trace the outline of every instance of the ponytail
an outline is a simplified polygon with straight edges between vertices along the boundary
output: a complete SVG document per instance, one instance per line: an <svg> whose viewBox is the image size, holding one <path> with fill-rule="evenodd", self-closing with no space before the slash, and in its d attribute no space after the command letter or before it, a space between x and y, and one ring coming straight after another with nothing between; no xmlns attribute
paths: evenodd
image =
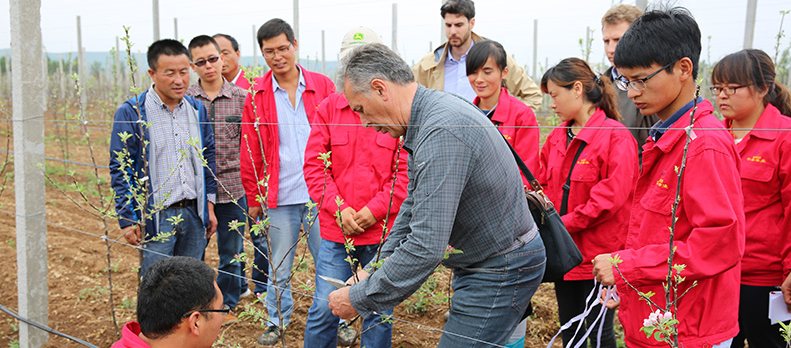
<svg viewBox="0 0 791 348"><path fill-rule="evenodd" d="M615 89L609 79L603 79L598 75L593 72L588 63L578 58L571 57L563 60L555 66L546 71L541 80L541 88L544 93L548 92L547 84L550 79L557 85L566 88L571 88L577 80L582 84L585 94L586 99L592 103L595 107L602 109L607 117L620 121L622 117L617 110Z"/></svg>
<svg viewBox="0 0 791 348"><path fill-rule="evenodd" d="M791 117L791 94L787 88L783 85L776 81L773 87L767 95L769 98L769 102L778 109L780 113L786 116Z"/></svg>

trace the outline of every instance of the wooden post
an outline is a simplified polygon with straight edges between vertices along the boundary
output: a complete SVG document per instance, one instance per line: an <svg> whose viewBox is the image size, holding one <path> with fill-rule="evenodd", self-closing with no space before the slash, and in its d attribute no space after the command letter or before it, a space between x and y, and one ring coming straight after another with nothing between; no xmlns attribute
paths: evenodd
<svg viewBox="0 0 791 348"><path fill-rule="evenodd" d="M756 14L757 0L747 0L746 19L744 38L743 48L748 49L753 48L753 43L755 20Z"/></svg>
<svg viewBox="0 0 791 348"><path fill-rule="evenodd" d="M18 82L13 85L13 129L14 147L17 151L14 156L14 182L15 192L18 312L22 316L44 325L48 324L47 248L46 237L45 186L43 170L36 165L44 163L44 127L43 116L45 107L42 90L44 86L41 65L42 46L40 22L40 0L10 0L10 12L11 47L16 48L12 50L12 68L13 80ZM48 342L49 338L46 332L20 322L19 327L19 346L23 348L41 347Z"/></svg>

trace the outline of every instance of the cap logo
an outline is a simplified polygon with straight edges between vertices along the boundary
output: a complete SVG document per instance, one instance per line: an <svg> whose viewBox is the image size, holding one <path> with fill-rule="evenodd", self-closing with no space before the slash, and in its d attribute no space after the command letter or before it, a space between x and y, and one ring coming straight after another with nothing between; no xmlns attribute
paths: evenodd
<svg viewBox="0 0 791 348"><path fill-rule="evenodd" d="M353 40L360 41L364 39L364 37L363 33L355 33L353 37Z"/></svg>

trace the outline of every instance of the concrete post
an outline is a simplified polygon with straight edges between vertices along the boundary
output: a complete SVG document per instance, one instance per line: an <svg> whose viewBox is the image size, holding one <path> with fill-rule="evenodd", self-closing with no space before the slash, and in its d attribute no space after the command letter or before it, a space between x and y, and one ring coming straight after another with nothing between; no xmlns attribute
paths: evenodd
<svg viewBox="0 0 791 348"><path fill-rule="evenodd" d="M757 4L757 0L748 0L747 2L745 30L743 48L746 49L751 49L753 45L754 30Z"/></svg>
<svg viewBox="0 0 791 348"><path fill-rule="evenodd" d="M11 57L10 53L6 53L5 60L5 67L7 83L6 84L7 92L7 96L10 100L12 96L12 78L11 71L10 66L11 68L11 62L10 64Z"/></svg>
<svg viewBox="0 0 791 348"><path fill-rule="evenodd" d="M397 4L393 2L392 7L392 37L391 48L394 52L398 52L397 47Z"/></svg>
<svg viewBox="0 0 791 348"><path fill-rule="evenodd" d="M45 108L42 91L44 84L40 63L42 51L40 20L40 0L10 0L10 19L13 80L18 82L13 85L13 129L14 147L17 151L14 157L14 175L16 214L17 286L19 315L48 326L47 253L45 211L45 185L43 171L36 165L44 162L44 128L43 115ZM19 327L20 348L40 347L47 343L49 338L46 332L20 322Z"/></svg>
<svg viewBox="0 0 791 348"><path fill-rule="evenodd" d="M116 69L115 71L117 84L118 84L118 93L121 93L121 95L125 95L125 80L124 67L121 62L120 40L119 37L116 37L116 55L114 56Z"/></svg>
<svg viewBox="0 0 791 348"><path fill-rule="evenodd" d="M154 41L156 41L160 40L159 19L159 1L157 0L152 0L153 14L153 37Z"/></svg>
<svg viewBox="0 0 791 348"><path fill-rule="evenodd" d="M321 67L322 74L326 75L326 69L325 50L325 30L322 30L321 33L322 47L321 53L322 69Z"/></svg>
<svg viewBox="0 0 791 348"><path fill-rule="evenodd" d="M295 39L299 45L299 0L293 0L293 23L292 23L294 31ZM296 51L296 58L298 62L299 60L299 51Z"/></svg>
<svg viewBox="0 0 791 348"><path fill-rule="evenodd" d="M44 105L47 105L48 100L50 91L49 90L49 82L48 65L48 61L45 48L42 44L41 49L42 53L41 58L41 67L43 79L43 87L42 89L44 101Z"/></svg>
<svg viewBox="0 0 791 348"><path fill-rule="evenodd" d="M647 0L637 0L636 2L636 6L642 10L645 11L645 10L647 6Z"/></svg>
<svg viewBox="0 0 791 348"><path fill-rule="evenodd" d="M88 75L86 72L85 59L84 55L85 53L84 49L82 45L81 30L81 20L80 16L77 16L78 55L78 64L79 82L82 87L86 86L87 77ZM81 111L84 116L84 109L87 104L87 94L83 92L80 96Z"/></svg>
<svg viewBox="0 0 791 348"><path fill-rule="evenodd" d="M536 81L538 77L537 62L537 53L538 47L537 43L538 37L537 33L538 29L538 19L534 19L534 24L533 47L533 63L532 72L533 80Z"/></svg>
<svg viewBox="0 0 791 348"><path fill-rule="evenodd" d="M254 62L254 67L257 68L258 66L258 57L261 51L260 52L260 47L258 43L256 26L252 24L252 31L253 43L252 50L251 50Z"/></svg>
<svg viewBox="0 0 791 348"><path fill-rule="evenodd" d="M59 54L58 71L59 87L59 91L58 95L60 100L63 100L65 96L64 94L65 92L65 79L63 67L63 61L62 54Z"/></svg>
<svg viewBox="0 0 791 348"><path fill-rule="evenodd" d="M178 23L177 18L174 18L174 38L175 40L179 40L178 35Z"/></svg>

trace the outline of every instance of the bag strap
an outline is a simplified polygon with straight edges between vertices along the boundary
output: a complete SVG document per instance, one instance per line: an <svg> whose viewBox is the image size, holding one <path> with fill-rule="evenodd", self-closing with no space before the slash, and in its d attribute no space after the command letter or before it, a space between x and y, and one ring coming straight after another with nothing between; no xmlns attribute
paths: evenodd
<svg viewBox="0 0 791 348"><path fill-rule="evenodd" d="M569 174L565 183L562 188L563 194L559 215L564 216L567 212L567 208L569 193L570 191L571 175L578 159L584 148L586 147L587 143L583 142L579 142L581 143L575 155L570 167Z"/></svg>
<svg viewBox="0 0 791 348"><path fill-rule="evenodd" d="M542 191L543 188L519 156L511 144L507 140L503 134L503 138L513 155L520 170L524 176L528 181L533 191Z"/></svg>

